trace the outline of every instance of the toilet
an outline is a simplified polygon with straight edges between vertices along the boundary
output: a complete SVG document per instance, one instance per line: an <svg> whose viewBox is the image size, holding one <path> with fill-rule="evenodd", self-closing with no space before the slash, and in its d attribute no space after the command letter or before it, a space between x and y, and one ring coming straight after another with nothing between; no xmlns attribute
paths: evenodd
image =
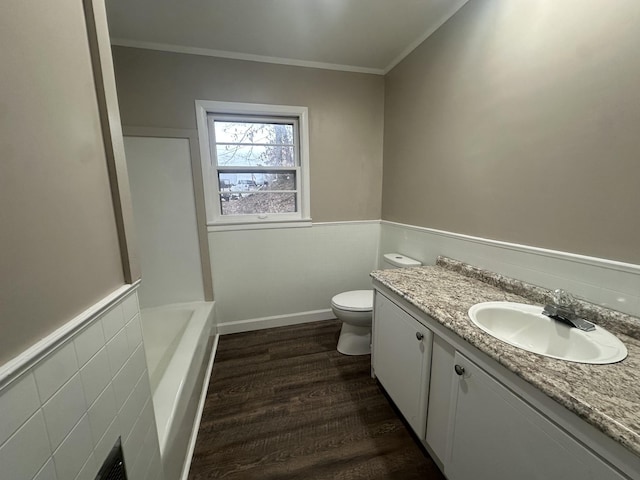
<svg viewBox="0 0 640 480"><path fill-rule="evenodd" d="M341 293L334 296L331 301L332 310L337 319L342 320L342 326L337 346L337 351L345 355L363 355L371 353L371 335L373 300L373 290L355 290ZM389 253L384 256L382 269L413 267L422 265L421 262L397 253Z"/></svg>

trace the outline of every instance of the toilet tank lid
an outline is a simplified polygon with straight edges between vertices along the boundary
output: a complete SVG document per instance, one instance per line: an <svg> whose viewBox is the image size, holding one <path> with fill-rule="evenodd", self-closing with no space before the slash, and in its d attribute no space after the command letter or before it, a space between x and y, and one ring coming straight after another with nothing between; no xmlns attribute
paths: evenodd
<svg viewBox="0 0 640 480"><path fill-rule="evenodd" d="M357 290L355 291L350 291L341 293L334 296L331 302L333 306L341 310L356 311L369 311L373 309L373 290Z"/></svg>
<svg viewBox="0 0 640 480"><path fill-rule="evenodd" d="M396 253L388 253L384 255L385 261L395 266L400 268L407 267L421 266L423 264L416 260L406 256Z"/></svg>

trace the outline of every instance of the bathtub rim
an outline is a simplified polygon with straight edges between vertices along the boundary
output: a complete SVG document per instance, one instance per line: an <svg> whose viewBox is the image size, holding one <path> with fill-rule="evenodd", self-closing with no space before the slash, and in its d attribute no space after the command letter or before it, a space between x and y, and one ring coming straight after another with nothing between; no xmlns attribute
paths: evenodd
<svg viewBox="0 0 640 480"><path fill-rule="evenodd" d="M158 311L176 310L188 308L193 309L193 313L173 355L155 390L152 390L152 397L160 450L161 458L166 456L170 445L172 429L175 425L181 404L181 400L185 401L186 390L195 385L190 385L184 373L189 372L194 366L200 369L200 363L209 361L209 353L207 347L213 332L214 302L197 301L171 304L167 305L141 309L141 316ZM202 358L196 359L196 353ZM184 355L184 351L190 354Z"/></svg>
<svg viewBox="0 0 640 480"><path fill-rule="evenodd" d="M209 385L217 351L220 335L214 332L212 335L213 341L206 368L202 388L196 409L196 412L192 427L191 433L187 447L187 451L181 473L180 480L188 480L191 465L195 449L198 433L202 418Z"/></svg>

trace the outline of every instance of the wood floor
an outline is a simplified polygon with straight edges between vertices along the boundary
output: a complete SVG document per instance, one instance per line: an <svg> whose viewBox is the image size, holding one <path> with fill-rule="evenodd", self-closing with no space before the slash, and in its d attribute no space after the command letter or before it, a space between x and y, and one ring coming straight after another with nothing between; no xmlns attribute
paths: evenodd
<svg viewBox="0 0 640 480"><path fill-rule="evenodd" d="M339 354L335 348L340 325L336 320L301 325L223 336L220 340L191 468L189 479L267 480L272 479L350 479L445 480L434 463L414 439L389 403L376 381L370 378L370 356L349 357Z"/></svg>

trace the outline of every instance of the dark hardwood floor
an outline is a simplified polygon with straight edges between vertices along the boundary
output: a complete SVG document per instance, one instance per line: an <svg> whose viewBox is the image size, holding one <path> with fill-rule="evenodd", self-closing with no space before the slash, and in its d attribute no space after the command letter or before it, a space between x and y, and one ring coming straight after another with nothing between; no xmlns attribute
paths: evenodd
<svg viewBox="0 0 640 480"><path fill-rule="evenodd" d="M328 321L224 336L220 340L191 468L189 479L262 479L399 479L445 480L437 467L410 433L389 403L376 381L370 377L370 356L343 356L335 350L340 325L339 321Z"/></svg>

